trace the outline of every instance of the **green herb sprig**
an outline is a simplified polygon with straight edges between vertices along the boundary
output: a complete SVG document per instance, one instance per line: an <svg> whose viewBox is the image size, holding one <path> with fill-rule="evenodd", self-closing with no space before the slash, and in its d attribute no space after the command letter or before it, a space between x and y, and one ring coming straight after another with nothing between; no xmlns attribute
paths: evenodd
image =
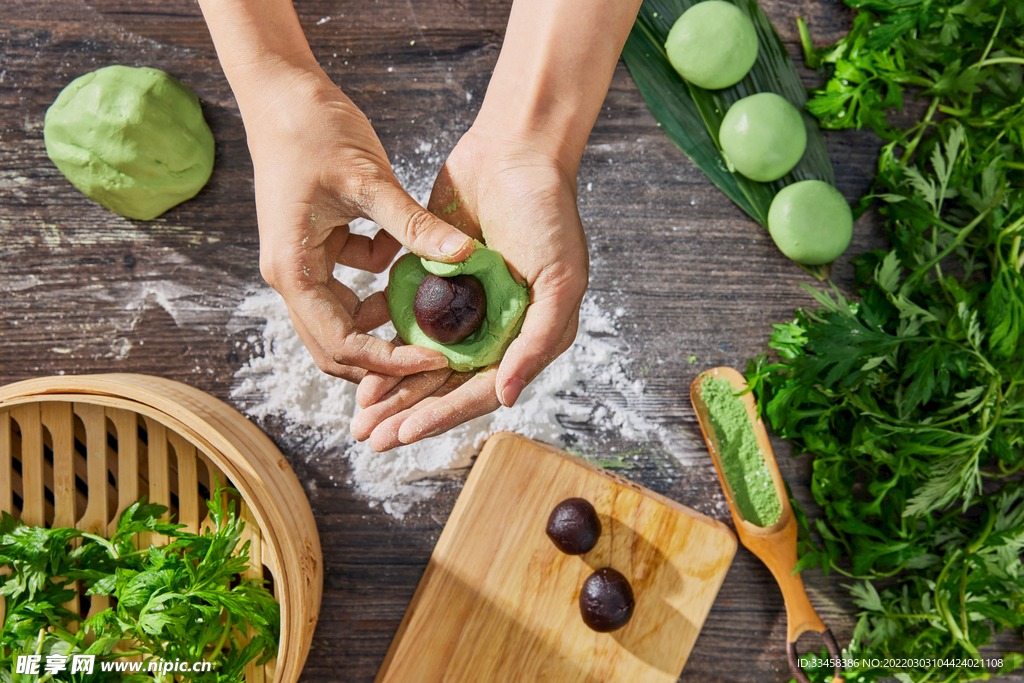
<svg viewBox="0 0 1024 683"><path fill-rule="evenodd" d="M111 539L73 529L28 527L5 512L0 523L0 565L11 573L0 577L0 595L7 601L0 648L0 679L3 683L44 682L51 677L14 674L17 655L57 655L92 654L105 661L136 655L169 661L210 662L210 672L189 672L189 679L213 683L243 680L247 663L263 664L277 654L280 624L279 605L258 579L241 578L248 567L249 542L239 545L244 524L234 511L233 489L217 486L207 504L212 527L196 535L163 518L168 508L140 501L123 511ZM87 620L63 606L77 595L76 580L93 596L111 596L113 605ZM153 681L154 673L101 672L98 663L92 674L60 672L55 680L80 681ZM132 539L144 531L168 536L167 544L138 550ZM133 649L113 651L123 641L134 643ZM170 671L161 680L173 680Z"/></svg>
<svg viewBox="0 0 1024 683"><path fill-rule="evenodd" d="M814 453L811 491L822 515L814 520L801 515L801 569L815 567L844 574L859 617L848 652L852 658L919 660L919 665L854 669L847 680L872 681L890 677L919 683L981 680L1024 667L1021 652L1002 653L1002 667L971 665L1001 629L1024 633L1024 486L1024 283L1021 244L1024 233L1024 87L1024 0L846 0L859 11L850 34L834 46L812 52L806 27L801 26L809 63L823 67L828 80L807 105L825 128L869 127L887 141L881 151L874 188L861 207L878 206L891 247L854 258L856 301L833 291L813 291L819 310L799 310L793 322L775 326L769 346L778 353L774 363L765 355L751 361L746 375L774 432L792 441L796 451ZM904 124L895 112L909 95L918 99L921 116Z"/></svg>

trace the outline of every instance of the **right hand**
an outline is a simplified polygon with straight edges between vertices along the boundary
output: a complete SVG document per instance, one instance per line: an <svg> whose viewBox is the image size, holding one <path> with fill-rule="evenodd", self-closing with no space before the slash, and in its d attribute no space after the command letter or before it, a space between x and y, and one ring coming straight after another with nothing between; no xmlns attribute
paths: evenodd
<svg viewBox="0 0 1024 683"><path fill-rule="evenodd" d="M386 269L402 246L433 261L460 262L473 251L472 239L424 209L399 185L380 142L366 117L318 67L301 68L290 64L265 70L262 79L247 79L260 85L239 97L255 174L255 187L260 243L260 271L267 282L285 298L294 327L322 372L357 382L369 371L396 377L447 367L447 359L438 352L416 346L397 346L366 333L389 320L384 292L375 293L363 301L332 275L336 263L377 273ZM348 224L357 217L372 220L383 228L373 238L351 234Z"/></svg>
<svg viewBox="0 0 1024 683"><path fill-rule="evenodd" d="M524 388L549 364L572 344L577 332L580 306L587 286L589 265L587 245L577 205L575 167L567 168L552 157L550 141L512 134L509 126L492 125L481 115L450 154L435 183L428 207L503 255L513 277L529 287L530 301L519 336L510 345L500 363L475 373L456 373L443 369L402 377L389 377L381 373L368 373L359 386L356 399L364 409L351 422L352 435L359 441L368 440L373 450L382 451L439 434L486 413L515 404Z"/></svg>

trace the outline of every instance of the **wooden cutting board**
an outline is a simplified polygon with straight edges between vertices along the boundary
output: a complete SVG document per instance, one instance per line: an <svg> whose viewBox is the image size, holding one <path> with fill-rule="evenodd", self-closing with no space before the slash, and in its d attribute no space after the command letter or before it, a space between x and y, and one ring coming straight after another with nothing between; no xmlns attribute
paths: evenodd
<svg viewBox="0 0 1024 683"><path fill-rule="evenodd" d="M475 465L432 554L429 564L378 674L375 683L675 683L680 674L738 547L734 536L727 526L560 450L504 432L489 439ZM634 589L636 605L632 620L619 631L601 634L585 627L577 604L582 583L592 571L609 565L625 575ZM544 531L552 508L567 497L585 497L595 506L604 528L597 546L584 556L569 556L559 552Z"/></svg>

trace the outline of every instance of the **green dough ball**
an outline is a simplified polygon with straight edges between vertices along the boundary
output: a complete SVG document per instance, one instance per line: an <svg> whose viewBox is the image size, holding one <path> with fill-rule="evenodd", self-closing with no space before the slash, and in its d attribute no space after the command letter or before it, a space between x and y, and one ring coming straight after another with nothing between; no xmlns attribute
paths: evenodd
<svg viewBox="0 0 1024 683"><path fill-rule="evenodd" d="M214 138L203 117L198 98L190 88L160 70L113 65L84 75L71 82L59 95L45 115L44 139L48 156L71 183L88 197L117 213L133 219L149 220L197 194L207 181L212 171L214 158Z"/></svg>
<svg viewBox="0 0 1024 683"><path fill-rule="evenodd" d="M758 40L755 28L749 17L733 3L720 0L708 0L694 5L682 14L670 30L665 46L668 59L677 72L690 83L706 89L722 89L733 85L743 79L755 62L758 51Z"/></svg>
<svg viewBox="0 0 1024 683"><path fill-rule="evenodd" d="M388 308L397 331L404 342L437 350L449 358L449 367L460 372L486 367L500 360L511 341L518 335L529 300L527 287L516 282L500 254L476 241L474 252L462 262L449 264L422 259L412 254L405 255L392 266L387 289ZM422 280L429 273L442 277L452 277L462 274L475 276L483 286L486 297L486 316L477 330L458 343L446 345L433 340L420 329L413 310L416 293Z"/></svg>
<svg viewBox="0 0 1024 683"><path fill-rule="evenodd" d="M768 220L769 231L777 246L786 256L799 263L814 265L832 262L846 250L851 240L853 219L849 205L839 191L828 183L818 180L805 180L787 186L776 195L769 209Z"/></svg>
<svg viewBox="0 0 1024 683"><path fill-rule="evenodd" d="M755 181L768 182L780 178L793 169L802 157L806 147L807 133L801 114L789 101L777 94L765 92L744 97L732 105L723 119L719 132L719 141L730 168Z"/></svg>

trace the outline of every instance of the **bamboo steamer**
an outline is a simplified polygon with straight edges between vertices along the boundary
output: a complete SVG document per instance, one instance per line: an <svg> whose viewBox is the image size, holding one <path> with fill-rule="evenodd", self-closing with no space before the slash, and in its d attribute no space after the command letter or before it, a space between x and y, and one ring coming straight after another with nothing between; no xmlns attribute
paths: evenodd
<svg viewBox="0 0 1024 683"><path fill-rule="evenodd" d="M210 523L205 505L215 476L238 490L242 499L239 507L251 545L249 577L266 578L281 607L281 638L276 659L261 667L248 666L247 683L293 683L298 680L309 651L322 595L322 554L313 514L299 480L273 442L244 416L220 400L184 384L153 376L130 374L37 378L0 388L0 508L30 524L69 527L106 534L112 531L121 512L145 494L151 503L164 504L189 531L197 532ZM106 607L103 599L93 598L88 616ZM159 543L160 538L141 538L140 543Z"/></svg>

